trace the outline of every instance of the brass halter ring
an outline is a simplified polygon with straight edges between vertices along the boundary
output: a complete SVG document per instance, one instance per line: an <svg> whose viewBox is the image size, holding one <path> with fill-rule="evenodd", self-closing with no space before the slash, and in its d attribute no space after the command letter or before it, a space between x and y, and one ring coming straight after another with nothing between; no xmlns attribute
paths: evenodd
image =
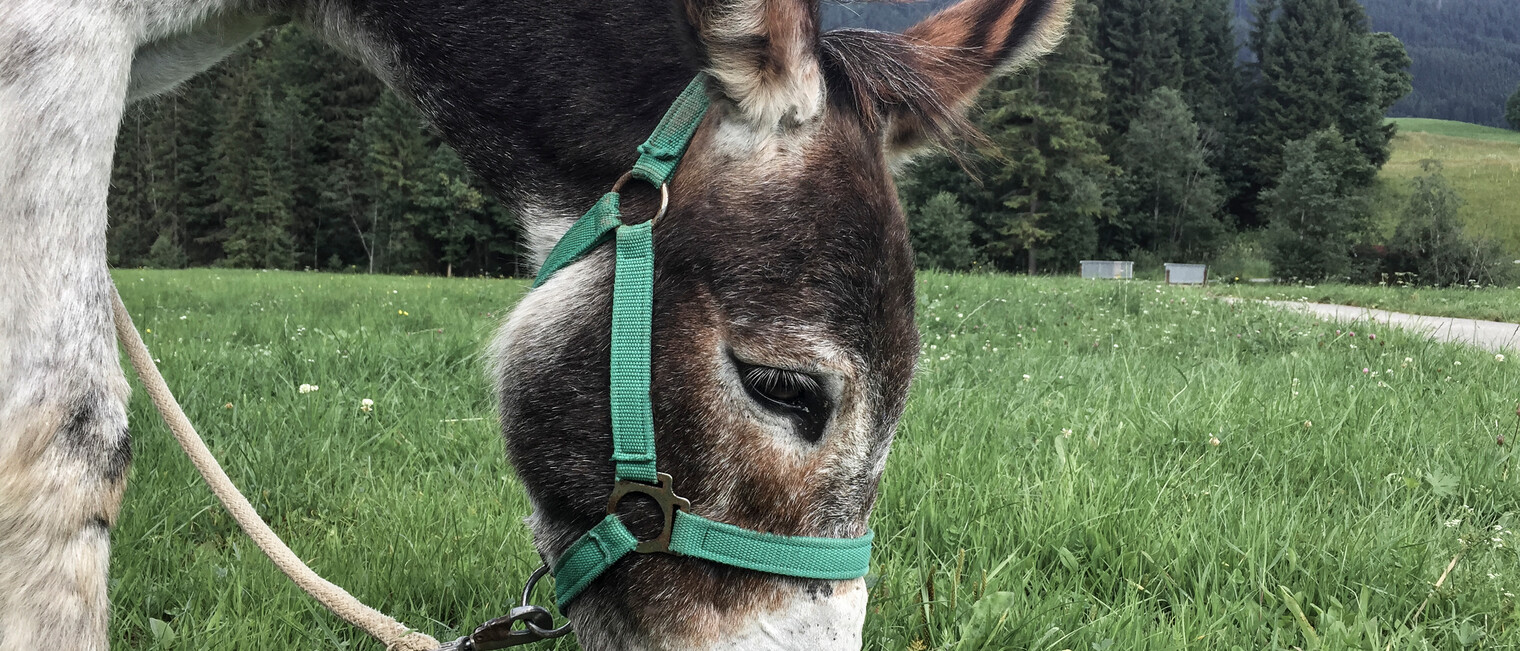
<svg viewBox="0 0 1520 651"><path fill-rule="evenodd" d="M659 187L661 195L660 206L655 216L648 221L653 222L663 217L667 213L670 201L670 193L668 183L662 183ZM620 195L622 190L629 180L634 179L633 170L629 170L622 175L615 183L610 190L611 193Z"/></svg>

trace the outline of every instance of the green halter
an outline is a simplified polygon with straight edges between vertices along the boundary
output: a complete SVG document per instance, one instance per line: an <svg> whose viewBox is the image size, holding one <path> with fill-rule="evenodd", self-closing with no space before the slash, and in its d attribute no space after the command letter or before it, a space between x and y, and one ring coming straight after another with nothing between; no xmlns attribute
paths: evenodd
<svg viewBox="0 0 1520 651"><path fill-rule="evenodd" d="M762 572L812 579L846 580L867 574L873 533L851 539L782 536L749 530L692 515L690 502L673 494L671 476L656 471L655 441L650 402L650 350L654 260L652 227L668 206L668 183L707 110L706 75L698 75L670 108L650 138L638 148L640 159L558 242L538 274L534 287L542 285L556 272L611 239L615 239L615 267L612 318L611 375L614 482L605 518L568 548L554 568L557 604L562 611L587 586L629 552L683 555ZM658 538L640 542L615 515L621 498L634 493L651 496L663 511L664 525ZM663 201L657 218L635 225L623 224L619 210L619 190L632 177L660 188Z"/></svg>

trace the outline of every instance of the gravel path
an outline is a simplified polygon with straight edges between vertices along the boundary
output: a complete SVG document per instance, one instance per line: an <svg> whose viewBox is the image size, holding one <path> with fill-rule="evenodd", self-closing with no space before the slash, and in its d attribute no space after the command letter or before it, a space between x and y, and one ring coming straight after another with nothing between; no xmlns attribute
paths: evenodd
<svg viewBox="0 0 1520 651"><path fill-rule="evenodd" d="M1263 301L1280 308L1305 312L1327 321L1341 321L1364 320L1397 327L1408 331L1421 332L1438 341L1465 343L1493 352L1520 351L1520 324L1447 317L1425 316L1343 305L1282 301Z"/></svg>

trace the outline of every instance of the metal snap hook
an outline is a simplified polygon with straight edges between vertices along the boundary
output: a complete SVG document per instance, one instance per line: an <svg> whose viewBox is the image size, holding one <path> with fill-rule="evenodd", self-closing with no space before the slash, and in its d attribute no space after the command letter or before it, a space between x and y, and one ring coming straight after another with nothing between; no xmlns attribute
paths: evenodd
<svg viewBox="0 0 1520 651"><path fill-rule="evenodd" d="M477 628L473 633L454 642L452 648L458 651L490 651L534 643L563 636L570 632L572 626L569 622L558 628L553 627L553 615L543 607L529 604L532 593L537 584L549 571L548 565L541 565L530 577L524 589L519 606L511 609L507 615L488 621ZM523 624L522 628L515 627L519 622Z"/></svg>

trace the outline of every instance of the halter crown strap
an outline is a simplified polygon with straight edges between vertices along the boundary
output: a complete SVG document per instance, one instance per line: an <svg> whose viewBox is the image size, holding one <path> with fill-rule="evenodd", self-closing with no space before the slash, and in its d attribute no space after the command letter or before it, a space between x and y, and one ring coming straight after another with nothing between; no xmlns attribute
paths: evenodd
<svg viewBox="0 0 1520 651"><path fill-rule="evenodd" d="M649 392L654 253L653 220L635 224L622 223L617 187L603 197L561 237L542 267L533 287L543 285L557 272L608 241L615 241L610 384L615 486L606 517L564 551L554 569L557 604L561 610L614 563L633 551L685 555L752 570L795 577L831 580L855 579L867 574L873 534L851 539L786 536L757 532L703 518L689 512L690 503L674 494L669 476L656 472L655 442ZM705 75L697 75L667 112L652 135L638 149L640 156L629 174L665 191L708 107ZM640 542L615 514L620 498L633 491L654 497L664 510L666 521L660 538Z"/></svg>

